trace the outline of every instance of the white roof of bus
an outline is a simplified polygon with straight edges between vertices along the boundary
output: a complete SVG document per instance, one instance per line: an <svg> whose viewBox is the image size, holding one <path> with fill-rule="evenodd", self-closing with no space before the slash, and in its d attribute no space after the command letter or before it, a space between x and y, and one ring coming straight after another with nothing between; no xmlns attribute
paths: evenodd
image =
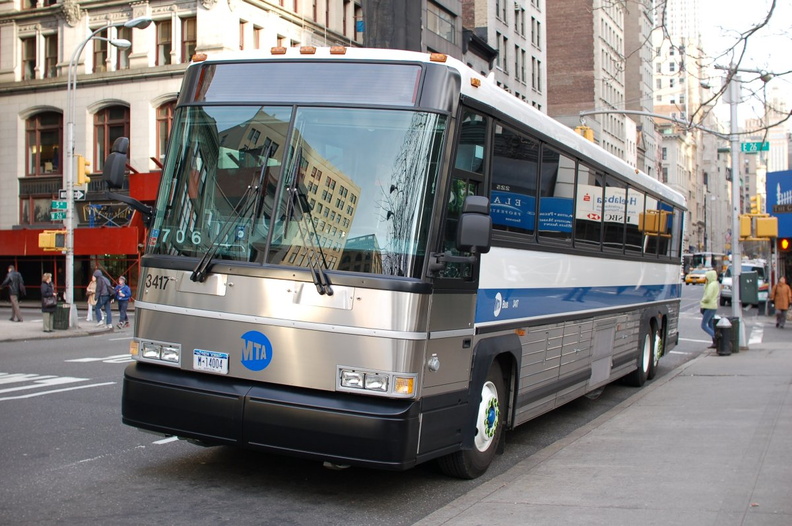
<svg viewBox="0 0 792 526"><path fill-rule="evenodd" d="M458 71L462 79L462 94L493 107L534 129L538 130L551 139L595 161L614 172L626 177L670 202L682 207L686 206L684 196L644 173L630 166L624 161L593 143L566 126L506 92L492 81L479 74L457 59L447 56L444 63ZM317 47L314 54L301 53L301 47L286 48L285 54L274 54L268 49L245 51L235 51L212 54L206 58L211 61L221 60L282 59L310 59L323 58L334 60L382 60L412 62L439 63L430 59L431 54L402 50L347 47L344 54L330 54L330 47ZM474 78L480 81L479 87L474 87L470 81Z"/></svg>

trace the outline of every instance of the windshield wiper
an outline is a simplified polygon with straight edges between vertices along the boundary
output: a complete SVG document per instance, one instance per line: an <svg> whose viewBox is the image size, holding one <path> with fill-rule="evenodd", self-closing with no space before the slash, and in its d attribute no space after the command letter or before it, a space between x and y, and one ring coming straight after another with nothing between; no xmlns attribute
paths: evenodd
<svg viewBox="0 0 792 526"><path fill-rule="evenodd" d="M284 224L284 234L288 229L291 219L296 220L297 228L304 245L311 251L309 266L313 282L319 294L332 296L334 292L329 277L326 272L328 265L321 244L312 215L312 211L306 195L300 190L297 178L302 157L302 148L299 148L295 156L294 168L289 179L289 185L285 189L288 195L286 213ZM313 231L306 234L303 232L302 219L305 215ZM321 264L317 264L317 253Z"/></svg>
<svg viewBox="0 0 792 526"><path fill-rule="evenodd" d="M212 241L211 246L203 256L191 274L190 280L196 282L203 282L208 274L211 262L219 249L221 245L219 241L226 238L233 226L235 226L237 219L246 216L249 212L257 203L262 190L264 179L272 149L272 144L270 144L265 151L264 158L258 176L257 181L254 179L245 191L234 208L231 215L225 223L223 228Z"/></svg>

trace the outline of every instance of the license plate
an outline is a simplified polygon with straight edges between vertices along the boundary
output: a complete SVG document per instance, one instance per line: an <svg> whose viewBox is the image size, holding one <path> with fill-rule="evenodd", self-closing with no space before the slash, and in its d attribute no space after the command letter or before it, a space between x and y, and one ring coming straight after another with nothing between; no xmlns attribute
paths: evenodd
<svg viewBox="0 0 792 526"><path fill-rule="evenodd" d="M229 355L226 353L194 349L193 354L193 366L194 370L198 370L222 374L228 374L228 359Z"/></svg>

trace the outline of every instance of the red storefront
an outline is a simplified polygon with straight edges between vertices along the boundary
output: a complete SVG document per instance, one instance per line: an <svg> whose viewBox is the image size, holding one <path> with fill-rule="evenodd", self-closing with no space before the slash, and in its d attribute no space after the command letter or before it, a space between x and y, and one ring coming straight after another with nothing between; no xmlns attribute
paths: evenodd
<svg viewBox="0 0 792 526"><path fill-rule="evenodd" d="M84 290L95 268L100 268L115 282L119 276L124 275L132 289L136 291L139 263L145 244L146 230L139 212L135 212L125 204L108 202L103 192L89 192L87 201L76 203L79 226L74 229L74 301L81 302L85 297ZM0 231L0 267L3 277L9 264L13 264L22 274L29 291L27 298L38 298L38 288L43 272L53 273L53 283L60 294L65 290L65 255L61 252L46 251L38 246L38 236L42 231L61 229L60 223L37 227L21 227ZM160 172L136 173L128 175L130 196L149 205L154 205L159 184ZM84 221L89 217L104 216L102 221Z"/></svg>

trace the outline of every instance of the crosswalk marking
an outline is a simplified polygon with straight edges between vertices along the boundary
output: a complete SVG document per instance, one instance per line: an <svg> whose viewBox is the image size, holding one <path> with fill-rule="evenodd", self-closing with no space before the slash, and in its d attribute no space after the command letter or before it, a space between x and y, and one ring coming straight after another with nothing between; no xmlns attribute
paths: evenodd
<svg viewBox="0 0 792 526"><path fill-rule="evenodd" d="M73 390L112 385L117 382L108 382L89 384L84 382L90 382L91 378L67 377L69 376L60 377L52 375L43 375L23 373L10 373L0 372L0 386L10 386L0 388L0 401L15 400L40 396ZM25 385L10 385L25 383ZM27 393L21 394L16 394L24 391ZM80 385L69 385L71 384L82 384Z"/></svg>
<svg viewBox="0 0 792 526"><path fill-rule="evenodd" d="M104 363L125 363L133 361L131 355L128 353L124 353L126 354L114 355L100 358L98 357L81 358L77 359L64 360L65 362L78 363L83 363L96 362L100 361Z"/></svg>
<svg viewBox="0 0 792 526"><path fill-rule="evenodd" d="M34 393L29 393L24 395L4 397L0 397L0 401L15 400L29 398L51 394L69 391L110 385L114 385L116 382L104 382L104 383L84 385L67 388L53 390Z"/></svg>

